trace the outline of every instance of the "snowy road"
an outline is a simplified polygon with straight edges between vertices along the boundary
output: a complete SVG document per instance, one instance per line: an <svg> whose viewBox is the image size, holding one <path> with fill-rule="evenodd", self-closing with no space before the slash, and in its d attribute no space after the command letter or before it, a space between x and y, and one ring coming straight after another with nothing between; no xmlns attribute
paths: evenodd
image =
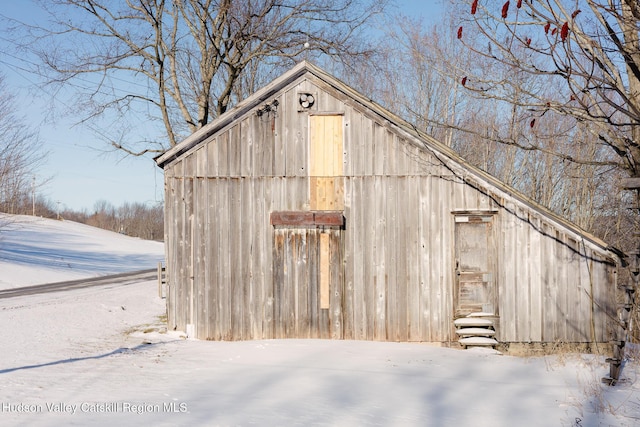
<svg viewBox="0 0 640 427"><path fill-rule="evenodd" d="M59 292L101 285L119 286L135 284L141 281L156 279L158 274L156 269L143 270L85 279L71 280L59 282L16 288L0 290L0 299L54 292Z"/></svg>

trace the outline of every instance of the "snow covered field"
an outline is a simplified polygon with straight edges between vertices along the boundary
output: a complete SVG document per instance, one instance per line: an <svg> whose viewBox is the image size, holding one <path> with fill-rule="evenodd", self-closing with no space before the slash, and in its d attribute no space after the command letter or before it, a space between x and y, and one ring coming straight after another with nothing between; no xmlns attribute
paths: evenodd
<svg viewBox="0 0 640 427"><path fill-rule="evenodd" d="M419 344L313 340L282 340L239 342L205 342L185 339L179 332L166 332L163 327L164 300L158 298L155 280L129 285L109 285L48 294L0 299L1 348L0 355L0 426L120 425L188 426L243 425L276 426L314 425L343 426L629 426L640 424L640 394L638 362L630 361L625 366L622 383L614 388L602 385L599 379L609 371L604 358L587 355L566 355L536 358L515 358L484 350L454 350ZM0 232L0 285L5 288L106 274L114 272L152 268L162 256L162 245L142 241L69 222L28 219L12 230Z"/></svg>
<svg viewBox="0 0 640 427"><path fill-rule="evenodd" d="M163 243L138 239L99 229L70 221L60 221L28 216L11 216L0 214L0 289L92 277L130 271L156 268L158 262L164 259Z"/></svg>

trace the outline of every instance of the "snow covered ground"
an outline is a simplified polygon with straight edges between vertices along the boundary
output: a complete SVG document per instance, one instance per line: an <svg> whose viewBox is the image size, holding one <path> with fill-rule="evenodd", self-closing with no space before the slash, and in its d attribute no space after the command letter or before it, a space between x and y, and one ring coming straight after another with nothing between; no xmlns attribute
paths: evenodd
<svg viewBox="0 0 640 427"><path fill-rule="evenodd" d="M189 340L179 333L163 330L164 301L157 296L157 283L150 281L129 285L115 284L56 293L0 299L1 350L0 355L0 426L118 425L191 426L239 425L288 426L631 426L640 424L640 394L638 362L631 360L625 365L622 384L610 388L599 381L609 370L602 357L575 355L533 358L504 357L491 351L443 349L422 344L313 340L277 340L238 342L209 342ZM22 222L18 230L0 232L0 279L5 287L70 279L152 267L163 250L158 245L68 222L41 220Z"/></svg>
<svg viewBox="0 0 640 427"><path fill-rule="evenodd" d="M156 268L158 262L164 259L163 243L138 239L99 229L70 221L62 221L28 216L0 215L0 289L91 277L130 271Z"/></svg>

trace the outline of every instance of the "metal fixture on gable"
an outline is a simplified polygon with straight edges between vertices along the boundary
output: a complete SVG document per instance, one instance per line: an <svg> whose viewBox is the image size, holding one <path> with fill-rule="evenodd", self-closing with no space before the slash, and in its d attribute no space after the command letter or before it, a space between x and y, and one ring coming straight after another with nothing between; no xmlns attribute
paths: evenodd
<svg viewBox="0 0 640 427"><path fill-rule="evenodd" d="M299 96L299 102L302 108L307 109L311 108L315 102L315 100L314 96L310 93L300 93Z"/></svg>
<svg viewBox="0 0 640 427"><path fill-rule="evenodd" d="M260 117L264 114L272 112L275 114L277 112L277 108L279 104L279 100L275 100L270 103L265 104L264 107L261 108L256 111L257 116Z"/></svg>

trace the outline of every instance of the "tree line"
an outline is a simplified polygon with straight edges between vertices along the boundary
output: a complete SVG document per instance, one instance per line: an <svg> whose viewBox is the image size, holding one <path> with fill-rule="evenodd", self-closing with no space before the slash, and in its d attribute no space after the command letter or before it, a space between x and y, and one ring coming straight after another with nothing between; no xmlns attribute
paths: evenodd
<svg viewBox="0 0 640 427"><path fill-rule="evenodd" d="M110 202L103 200L97 201L92 209L75 210L67 208L60 210L57 204L43 196L36 196L35 203L30 190L13 192L14 198L10 200L4 199L0 200L0 212L18 215L34 215L40 217L62 220L68 220L143 239L160 241L164 240L164 210L161 202L153 205L136 202L126 202L119 206L115 206ZM0 220L0 229L4 222Z"/></svg>

